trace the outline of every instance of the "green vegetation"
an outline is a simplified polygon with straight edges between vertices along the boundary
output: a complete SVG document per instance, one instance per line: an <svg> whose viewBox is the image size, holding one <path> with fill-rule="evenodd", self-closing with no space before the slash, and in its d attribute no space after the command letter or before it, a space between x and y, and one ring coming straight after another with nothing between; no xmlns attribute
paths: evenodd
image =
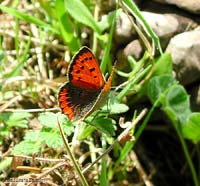
<svg viewBox="0 0 200 186"><path fill-rule="evenodd" d="M0 168L1 173L16 171L10 169L11 159L15 155L60 159L57 163L70 161L63 158L63 154L67 155L61 134L58 126L58 122L62 123L62 128L70 143L71 152L79 162L85 180L75 178L76 173L71 164L61 164L66 167L60 170L59 182L66 183L66 181L81 180L83 185L99 184L104 186L116 182L120 183L124 180L128 180L130 176L127 169L135 167L131 156L135 146L150 121L155 110L161 110L167 120L174 128L179 139L195 186L199 186L196 169L186 142L188 140L195 145L200 141L200 113L191 112L189 96L184 87L178 83L172 74L172 60L170 54L163 53L158 38L143 18L140 12L131 0L120 1L115 10L110 12L102 21L98 11L94 17L93 13L97 7L92 1L70 0L56 0L50 2L39 0L35 9L34 1L30 4L33 9L24 11L17 8L20 2L15 1L9 6L0 5L1 10L5 15L10 15L15 24L7 31L1 28L0 53L0 124L1 159ZM138 33L147 46L151 46L146 39L144 31L148 32L160 54L156 57L152 55L153 48L148 48L139 61L135 61L131 56L126 56L129 67L129 72L119 71L116 66L116 75L113 80L113 86L108 102L105 106L90 116L83 122L71 122L58 111L57 104L57 94L62 78L66 72L66 64L61 63L67 55L71 57L84 43L88 44L95 54L99 54L99 50L103 52L100 68L104 74L111 72L114 54L111 53L116 20L121 11L127 12L127 6L129 12L142 23L142 31ZM125 123L133 123L141 112L146 106L142 108L137 108L137 104L144 96L149 100L148 110L138 122L126 134L124 143L118 137L123 131L119 126L119 118L124 117ZM7 36L12 38L14 45L11 49L6 49L3 45ZM39 164L42 168L55 166L55 162L50 160ZM92 162L95 162L86 174L84 168ZM17 170L18 174L6 174L14 177L24 174ZM123 81L120 85L117 77L122 77ZM10 177L1 176L2 182ZM87 38L81 37L85 29ZM110 146L112 153L105 152ZM100 161L94 161L102 154ZM28 29L23 31L23 26ZM20 166L20 162L14 166ZM120 61L116 64L126 62Z"/></svg>

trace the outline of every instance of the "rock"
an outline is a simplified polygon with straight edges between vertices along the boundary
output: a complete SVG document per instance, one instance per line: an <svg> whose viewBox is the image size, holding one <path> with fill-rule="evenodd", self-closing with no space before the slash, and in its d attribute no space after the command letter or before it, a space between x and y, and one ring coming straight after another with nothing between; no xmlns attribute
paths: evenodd
<svg viewBox="0 0 200 186"><path fill-rule="evenodd" d="M200 112L200 84L198 85L194 85L196 86L192 87L190 91L189 90L191 101L191 106L193 111Z"/></svg>
<svg viewBox="0 0 200 186"><path fill-rule="evenodd" d="M132 24L130 19L129 18L126 14L122 12L117 19L116 24L116 29L114 34L114 38L115 42L119 45L124 44L126 44L132 40L133 40L134 36L136 33L134 28ZM131 17L130 15L131 19L133 19L132 15Z"/></svg>
<svg viewBox="0 0 200 186"><path fill-rule="evenodd" d="M126 65L129 63L125 62L127 63L124 62L127 61L127 56L131 56L136 60L140 59L143 52L143 48L141 42L138 40L134 40L130 42L124 49L120 50L117 54L117 61L119 61L120 66L117 67L121 70L125 70L130 68Z"/></svg>
<svg viewBox="0 0 200 186"><path fill-rule="evenodd" d="M134 40L128 44L124 49L123 52L125 56L131 55L133 57L137 60L139 60L141 57L143 50L143 48L141 42L138 40Z"/></svg>
<svg viewBox="0 0 200 186"><path fill-rule="evenodd" d="M172 15L166 14L160 14L148 12L144 12L143 10L142 14L145 19L150 25L154 31L157 35L159 37L165 37L166 35L170 36L177 31L178 27L178 23L177 19L175 19Z"/></svg>
<svg viewBox="0 0 200 186"><path fill-rule="evenodd" d="M151 27L156 34L160 39L160 41L163 49L164 48L165 48L167 44L168 43L170 38L177 32L179 24L177 19L172 16L173 15L164 14L160 14L148 12L142 12L142 14L145 19Z"/></svg>
<svg viewBox="0 0 200 186"><path fill-rule="evenodd" d="M198 23L196 23L190 19L183 16L179 16L175 14L162 14L154 13L143 11L142 14L145 19L160 39L161 44L162 48L166 48L167 45L171 37L177 34L178 33L182 32L188 27L189 23L193 29L197 24Z"/></svg>
<svg viewBox="0 0 200 186"><path fill-rule="evenodd" d="M200 0L155 0L155 1L163 3L171 4L175 5L180 8L188 11L195 14L200 14Z"/></svg>
<svg viewBox="0 0 200 186"><path fill-rule="evenodd" d="M199 53L200 45L200 29L198 29L191 31L182 33L175 36L171 39L169 44L167 47L166 52L170 52L172 56L174 69L175 70L177 79L184 85L188 85L195 82L200 79L200 51Z"/></svg>

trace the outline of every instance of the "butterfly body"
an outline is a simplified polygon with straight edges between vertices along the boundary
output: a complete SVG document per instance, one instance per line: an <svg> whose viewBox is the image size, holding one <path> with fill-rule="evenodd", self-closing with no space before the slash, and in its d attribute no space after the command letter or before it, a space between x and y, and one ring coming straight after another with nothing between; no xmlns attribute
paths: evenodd
<svg viewBox="0 0 200 186"><path fill-rule="evenodd" d="M112 79L114 73L114 69L112 72L107 82L105 82L102 74L96 59L90 49L86 47L82 47L78 52L73 58L68 69L68 82L61 87L58 96L59 105L62 111L62 113L68 116L69 120L75 120L79 119L83 120L85 118L98 108L102 106L105 103L108 96Z"/></svg>

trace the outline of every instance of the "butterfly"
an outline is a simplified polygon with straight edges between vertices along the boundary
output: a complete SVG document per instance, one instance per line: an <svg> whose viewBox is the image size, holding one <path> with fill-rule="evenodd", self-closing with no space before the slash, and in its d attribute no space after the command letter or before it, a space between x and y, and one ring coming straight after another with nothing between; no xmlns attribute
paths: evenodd
<svg viewBox="0 0 200 186"><path fill-rule="evenodd" d="M68 82L63 85L60 89L58 95L58 99L59 105L63 114L67 115L68 119L72 121L73 120L83 120L93 112L97 109L101 107L106 101L108 97L110 90L112 80L114 73L114 67L106 83L103 76L98 63L94 55L88 47L84 46L74 55L69 65L67 74Z"/></svg>

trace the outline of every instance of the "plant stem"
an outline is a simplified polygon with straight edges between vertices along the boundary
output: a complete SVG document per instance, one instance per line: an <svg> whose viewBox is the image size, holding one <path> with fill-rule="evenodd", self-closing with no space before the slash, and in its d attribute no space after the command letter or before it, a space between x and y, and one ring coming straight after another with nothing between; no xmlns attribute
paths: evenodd
<svg viewBox="0 0 200 186"><path fill-rule="evenodd" d="M83 174L82 173L80 168L77 162L76 161L76 160L72 152L71 152L67 138L65 136L64 132L60 123L58 119L58 124L60 132L62 136L63 140L64 143L68 154L73 164L78 175L83 186L89 186Z"/></svg>
<svg viewBox="0 0 200 186"><path fill-rule="evenodd" d="M199 186L197 175L195 170L194 165L191 159L187 146L183 137L180 131L176 125L175 123L172 123L176 126L174 126L179 137L184 153L189 166L191 171L194 183L195 186Z"/></svg>

